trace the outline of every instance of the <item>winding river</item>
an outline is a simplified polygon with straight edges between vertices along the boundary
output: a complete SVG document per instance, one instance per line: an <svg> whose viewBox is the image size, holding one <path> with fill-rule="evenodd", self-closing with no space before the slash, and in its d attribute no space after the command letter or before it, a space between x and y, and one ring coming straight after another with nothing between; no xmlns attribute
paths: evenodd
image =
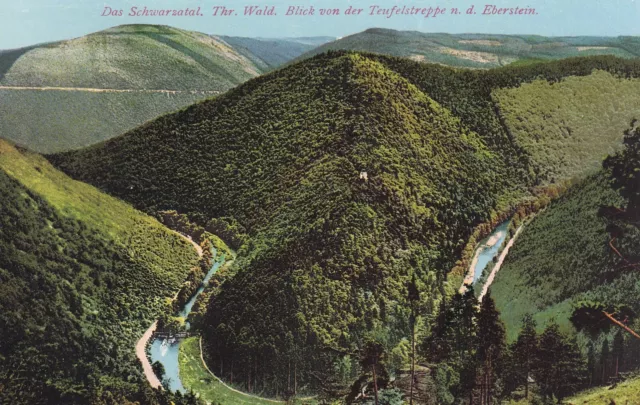
<svg viewBox="0 0 640 405"><path fill-rule="evenodd" d="M182 339L177 339L155 338L151 344L150 351L151 362L159 361L164 367L165 371L164 380L168 380L169 389L172 391L186 392L179 375L179 350ZM211 278L225 261L224 255L222 255L214 263L206 275L201 285L193 296L184 306L178 314L181 317L187 318L198 296L200 295ZM187 321L185 325L188 331L189 325ZM213 256L216 257L216 251L213 249Z"/></svg>
<svg viewBox="0 0 640 405"><path fill-rule="evenodd" d="M489 236L481 241L472 261L471 267L473 272L473 283L475 283L482 275L483 270L487 265L498 253L508 234L508 228L510 221L505 221L496 227Z"/></svg>

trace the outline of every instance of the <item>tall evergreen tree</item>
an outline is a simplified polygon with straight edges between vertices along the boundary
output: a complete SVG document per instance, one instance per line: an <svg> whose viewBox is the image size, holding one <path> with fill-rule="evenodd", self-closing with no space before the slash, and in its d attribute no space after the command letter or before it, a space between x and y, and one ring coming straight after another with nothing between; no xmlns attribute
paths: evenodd
<svg viewBox="0 0 640 405"><path fill-rule="evenodd" d="M385 385L388 376L383 363L385 355L384 347L379 342L373 341L367 341L361 351L360 364L364 372L372 372L373 387L374 391L375 405L378 405L378 390L385 387L379 385ZM380 381L384 384L379 384Z"/></svg>
<svg viewBox="0 0 640 405"><path fill-rule="evenodd" d="M481 392L480 396L482 405L491 404L494 393L497 380L498 371L500 370L506 346L505 329L504 325L499 317L500 315L491 296L490 291L483 297L478 316L477 329L478 348L477 353L480 364L482 364L482 373Z"/></svg>
<svg viewBox="0 0 640 405"><path fill-rule="evenodd" d="M610 354L609 343L607 338L605 338L602 344L600 359L600 363L601 381L602 384L606 384L608 377L608 365L610 358Z"/></svg>
<svg viewBox="0 0 640 405"><path fill-rule="evenodd" d="M593 383L596 371L596 361L595 350L593 342L589 342L588 346L587 363L587 370L589 381L589 386L593 386Z"/></svg>
<svg viewBox="0 0 640 405"><path fill-rule="evenodd" d="M621 363L624 359L624 337L622 331L618 330L614 336L612 348L613 366L613 373L615 378L617 378L620 370L624 365Z"/></svg>
<svg viewBox="0 0 640 405"><path fill-rule="evenodd" d="M547 398L555 397L561 399L577 391L582 385L586 371L586 367L576 341L568 338L561 333L557 323L551 322L540 336L538 356L534 370L534 375L543 395Z"/></svg>
<svg viewBox="0 0 640 405"><path fill-rule="evenodd" d="M522 325L520 333L516 341L512 346L512 354L515 371L515 375L510 377L515 378L517 385L525 385L525 398L529 398L529 378L538 353L538 337L536 331L536 323L531 314L526 314L522 320Z"/></svg>
<svg viewBox="0 0 640 405"><path fill-rule="evenodd" d="M625 133L624 141L625 149L618 153L607 158L604 162L603 167L611 169L612 174L612 184L628 202L626 208L626 217L632 220L637 225L636 221L640 216L640 128L635 120L631 123L631 127Z"/></svg>
<svg viewBox="0 0 640 405"><path fill-rule="evenodd" d="M413 397L415 381L415 338L417 318L419 313L418 308L420 301L420 295L416 280L415 272L410 282L409 282L407 287L408 299L411 311L410 317L411 339L411 371L410 392L409 401L410 405L413 405Z"/></svg>

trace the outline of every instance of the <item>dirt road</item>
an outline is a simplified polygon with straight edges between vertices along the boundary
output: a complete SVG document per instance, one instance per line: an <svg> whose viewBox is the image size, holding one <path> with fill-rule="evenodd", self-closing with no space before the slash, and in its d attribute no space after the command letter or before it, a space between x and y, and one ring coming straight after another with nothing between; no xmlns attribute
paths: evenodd
<svg viewBox="0 0 640 405"><path fill-rule="evenodd" d="M28 86L0 86L0 90L25 90L48 91L86 92L99 93L151 93L174 94L180 94L184 93L193 94L212 94L210 95L220 94L220 91L206 90L174 90L152 89L115 89L93 88L69 87L54 87L46 86L42 87Z"/></svg>
<svg viewBox="0 0 640 405"><path fill-rule="evenodd" d="M136 355L143 367L144 374L150 385L154 388L162 387L161 383L153 371L152 367L146 354L146 348L147 344L153 335L157 326L157 321L154 321L152 325L147 329L141 338L137 342L135 347ZM198 254L199 257L202 257L203 253L201 246L200 246L190 238L178 232L172 231L193 245Z"/></svg>

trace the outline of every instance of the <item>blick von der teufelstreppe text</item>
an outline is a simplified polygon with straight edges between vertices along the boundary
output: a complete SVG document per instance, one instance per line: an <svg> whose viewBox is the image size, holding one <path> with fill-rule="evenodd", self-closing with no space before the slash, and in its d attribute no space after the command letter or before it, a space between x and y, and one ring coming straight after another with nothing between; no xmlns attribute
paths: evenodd
<svg viewBox="0 0 640 405"><path fill-rule="evenodd" d="M462 8L452 7L404 5L385 6L371 5L360 7L350 5L343 7L322 7L311 5L305 6L297 5L285 6L263 5L249 5L234 7L217 5L180 8L161 8L142 5L138 6L132 6L127 9L115 9L105 4L100 16L107 17L212 17L233 17L238 16L253 17L288 16L296 17L307 16L354 16L378 18L389 18L405 16L415 16L427 18L435 18L448 16L467 15L492 16L529 16L538 15L538 10L527 6L501 7L491 4L482 4Z"/></svg>

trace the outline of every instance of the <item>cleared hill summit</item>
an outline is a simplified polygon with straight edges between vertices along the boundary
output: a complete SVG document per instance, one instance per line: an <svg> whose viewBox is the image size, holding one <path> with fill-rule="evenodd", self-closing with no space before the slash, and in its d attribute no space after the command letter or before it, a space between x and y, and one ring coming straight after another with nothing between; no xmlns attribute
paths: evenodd
<svg viewBox="0 0 640 405"><path fill-rule="evenodd" d="M490 68L506 65L517 62L528 62L538 60L549 60L580 56L611 55L627 58L640 57L640 37L554 37L483 34L463 34L425 33L413 31L398 31L390 29L373 28L337 40L318 47L298 59L302 59L331 50L345 50L371 52L408 58L422 62L437 63L457 67Z"/></svg>
<svg viewBox="0 0 640 405"><path fill-rule="evenodd" d="M0 135L35 151L48 153L87 146L120 134L164 113L181 108L199 100L219 94L298 56L314 46L292 40L264 41L245 39L246 44L236 38L229 38L230 42L204 34L165 26L145 25L123 25L71 40L45 44L0 53ZM42 90L43 87L64 88Z"/></svg>
<svg viewBox="0 0 640 405"><path fill-rule="evenodd" d="M568 76L588 76L597 68L617 76L634 77L640 73L640 63L607 57L568 60L533 66L483 71L464 71L389 57L332 51L250 81L221 96L159 118L120 137L83 150L49 156L52 162L74 177L86 181L149 212L173 208L204 224L214 217L231 217L244 227L250 238L239 250L235 266L211 300L204 337L212 366L225 377L246 383L253 391L278 392L294 370L299 383L315 389L329 380L345 383L356 377L358 365L352 364L347 371L336 371L372 333L391 351L408 332L405 285L414 270L431 309L446 289L445 280L476 224L496 220L498 211L508 211L516 201L528 195L530 188L550 181L510 133L492 96L492 91L541 78L559 82Z"/></svg>
<svg viewBox="0 0 640 405"><path fill-rule="evenodd" d="M0 71L0 85L9 86L70 87L117 89L205 90L224 91L261 73L259 68L224 42L204 34L165 26L143 25L125 25L112 28L75 39L47 44L27 50L9 66L4 66L5 71Z"/></svg>
<svg viewBox="0 0 640 405"><path fill-rule="evenodd" d="M133 401L154 397L142 375L133 351L134 343L164 308L165 300L175 294L191 267L197 264L197 256L192 246L148 216L86 184L71 179L54 168L41 156L17 149L9 143L0 139L0 309L0 328L3 332L0 347L0 402L15 404L81 404L109 397L121 404L125 396Z"/></svg>

